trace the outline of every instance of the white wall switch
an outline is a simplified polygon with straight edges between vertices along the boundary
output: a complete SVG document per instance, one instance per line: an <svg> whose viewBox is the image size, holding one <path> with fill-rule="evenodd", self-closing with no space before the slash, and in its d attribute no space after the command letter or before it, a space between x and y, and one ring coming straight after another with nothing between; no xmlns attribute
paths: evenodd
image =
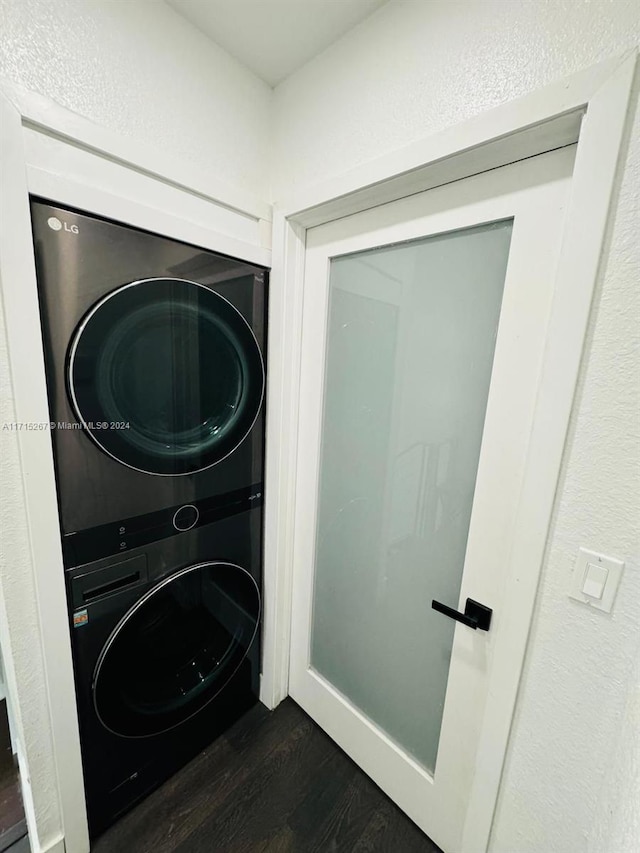
<svg viewBox="0 0 640 853"><path fill-rule="evenodd" d="M622 561L580 547L577 557L572 577L571 589L569 596L578 601L605 612L611 611L624 565Z"/></svg>
<svg viewBox="0 0 640 853"><path fill-rule="evenodd" d="M608 569L597 565L593 563L587 563L582 590L582 593L589 598L602 599L604 590L608 576Z"/></svg>

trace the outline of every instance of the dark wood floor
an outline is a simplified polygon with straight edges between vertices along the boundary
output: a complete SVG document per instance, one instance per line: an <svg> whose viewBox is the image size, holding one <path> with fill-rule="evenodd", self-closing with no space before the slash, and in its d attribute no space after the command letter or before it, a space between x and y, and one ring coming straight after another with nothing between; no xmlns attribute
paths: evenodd
<svg viewBox="0 0 640 853"><path fill-rule="evenodd" d="M26 824L20 788L19 774L12 752L6 705L6 700L1 700L0 705L0 851L5 851L16 841L26 835Z"/></svg>
<svg viewBox="0 0 640 853"><path fill-rule="evenodd" d="M28 837L26 834L16 841L9 847L7 848L6 853L31 853L31 849Z"/></svg>
<svg viewBox="0 0 640 853"><path fill-rule="evenodd" d="M222 737L96 841L91 853L261 853L440 853L439 849L410 821L298 706L288 699L271 713L259 704Z"/></svg>

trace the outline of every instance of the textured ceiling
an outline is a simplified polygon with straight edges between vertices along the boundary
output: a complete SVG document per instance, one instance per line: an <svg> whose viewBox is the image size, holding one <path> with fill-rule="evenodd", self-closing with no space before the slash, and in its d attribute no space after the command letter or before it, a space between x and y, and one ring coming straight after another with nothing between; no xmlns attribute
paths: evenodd
<svg viewBox="0 0 640 853"><path fill-rule="evenodd" d="M200 30L270 85L274 86L319 53L382 5L387 0L165 0L168 4Z"/></svg>

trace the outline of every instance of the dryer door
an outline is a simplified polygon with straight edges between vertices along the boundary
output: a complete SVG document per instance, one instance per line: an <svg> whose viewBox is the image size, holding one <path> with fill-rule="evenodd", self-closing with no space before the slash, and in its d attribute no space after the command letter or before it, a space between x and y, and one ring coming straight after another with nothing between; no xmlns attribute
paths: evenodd
<svg viewBox="0 0 640 853"><path fill-rule="evenodd" d="M113 291L94 306L80 324L71 344L68 361L68 389L74 408L88 435L107 453L125 465L149 473L164 475L188 474L214 465L232 452L248 434L260 410L264 389L264 370L261 352L250 325L233 305L206 286L180 279L161 278L136 281Z"/></svg>
<svg viewBox="0 0 640 853"><path fill-rule="evenodd" d="M256 637L260 614L260 596L256 582L247 571L231 563L210 562L185 568L156 585L128 611L111 634L97 662L93 682L93 698L97 715L105 727L114 733L126 737L144 737L159 734L181 724L204 707L220 692L242 663Z"/></svg>

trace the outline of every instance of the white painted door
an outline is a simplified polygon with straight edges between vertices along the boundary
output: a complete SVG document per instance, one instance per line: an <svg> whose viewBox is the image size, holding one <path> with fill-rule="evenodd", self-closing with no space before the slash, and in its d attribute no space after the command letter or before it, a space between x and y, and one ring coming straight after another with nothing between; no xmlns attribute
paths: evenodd
<svg viewBox="0 0 640 853"><path fill-rule="evenodd" d="M473 814L494 808L496 791L484 791L478 755L503 763L505 738L491 751L492 721L483 714L488 693L505 686L495 650L509 650L511 625L503 591L508 577L518 569L509 563L554 285L554 276L575 148L568 147L310 229L307 233L298 450L290 694L446 853L478 853L486 844L473 837ZM493 610L489 630L463 624L432 608L432 600L462 613L469 598Z"/></svg>

